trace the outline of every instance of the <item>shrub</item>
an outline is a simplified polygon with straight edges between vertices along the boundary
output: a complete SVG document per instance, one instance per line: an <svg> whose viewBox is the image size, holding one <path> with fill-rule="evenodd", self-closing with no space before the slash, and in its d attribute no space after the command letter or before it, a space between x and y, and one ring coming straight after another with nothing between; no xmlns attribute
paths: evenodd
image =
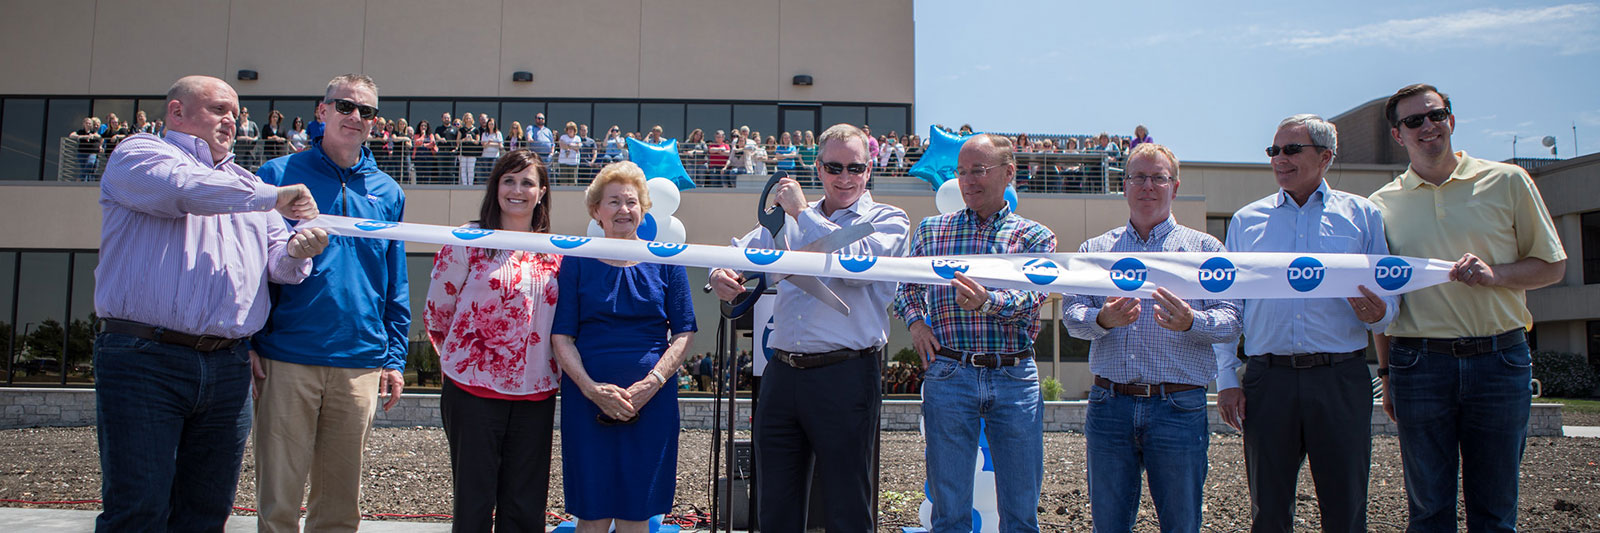
<svg viewBox="0 0 1600 533"><path fill-rule="evenodd" d="M1532 370L1533 378L1539 380L1543 389L1543 396L1588 398L1596 386L1596 373L1583 355L1574 353L1543 351L1532 354L1533 365Z"/></svg>
<svg viewBox="0 0 1600 533"><path fill-rule="evenodd" d="M922 366L921 359L913 347L906 347L897 351L893 356L891 360L903 364L918 367Z"/></svg>
<svg viewBox="0 0 1600 533"><path fill-rule="evenodd" d="M1041 387L1041 391L1044 401L1057 401L1062 391L1062 387L1058 380L1052 376L1043 378Z"/></svg>

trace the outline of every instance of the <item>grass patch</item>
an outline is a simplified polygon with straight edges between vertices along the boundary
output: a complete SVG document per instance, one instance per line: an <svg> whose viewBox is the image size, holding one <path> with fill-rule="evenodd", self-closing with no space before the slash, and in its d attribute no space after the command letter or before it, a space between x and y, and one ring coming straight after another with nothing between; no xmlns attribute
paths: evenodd
<svg viewBox="0 0 1600 533"><path fill-rule="evenodd" d="M1583 399L1542 397L1535 402L1544 403L1559 403L1564 405L1564 410L1571 412L1590 414L1600 414L1600 399Z"/></svg>

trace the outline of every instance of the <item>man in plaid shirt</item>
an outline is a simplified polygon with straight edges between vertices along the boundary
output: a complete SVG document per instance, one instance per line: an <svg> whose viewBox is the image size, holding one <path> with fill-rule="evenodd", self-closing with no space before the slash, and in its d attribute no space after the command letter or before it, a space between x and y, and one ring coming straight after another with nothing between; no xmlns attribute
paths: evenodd
<svg viewBox="0 0 1600 533"><path fill-rule="evenodd" d="M933 270L951 281L949 286L902 284L892 310L908 325L926 370L922 394L933 532L972 531L973 474L978 450L980 420L984 421L995 475L1000 531L1038 531L1036 508L1043 480L1042 400L1032 344L1040 328L1038 314L1047 293L1017 290L989 290L963 274L968 265L958 261L936 261ZM924 219L912 234L909 256L1054 252L1056 239L1047 227L1013 213L1003 194L1015 177L1016 165L1011 141L1003 136L984 134L969 139L959 152L956 174L967 209Z"/></svg>
<svg viewBox="0 0 1600 533"><path fill-rule="evenodd" d="M1238 302L1218 299L1181 300L1166 288L1157 288L1152 298L1075 296L1064 313L1070 335L1090 341L1090 369L1095 375L1084 430L1087 441L1089 493L1095 532L1131 531L1138 511L1142 470L1148 472L1151 494L1163 531L1197 531L1201 524L1202 487L1208 467L1207 454L1209 443L1206 388L1218 372L1212 344L1236 340L1241 330ZM1170 211L1179 185L1179 162L1169 149L1159 144L1143 143L1128 156L1124 191L1130 210L1129 223L1083 243L1078 252L1224 252L1224 246L1213 236L1177 224ZM1144 288L1144 265L1133 256L1117 261L1111 273L1119 288L1130 292Z"/></svg>

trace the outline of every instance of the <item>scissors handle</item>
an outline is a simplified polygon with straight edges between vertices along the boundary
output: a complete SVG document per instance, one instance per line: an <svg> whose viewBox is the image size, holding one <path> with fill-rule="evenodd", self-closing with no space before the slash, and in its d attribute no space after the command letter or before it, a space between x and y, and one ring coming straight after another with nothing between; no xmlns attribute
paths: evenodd
<svg viewBox="0 0 1600 533"><path fill-rule="evenodd" d="M753 280L757 281L756 287L735 298L732 302L721 302L721 313L723 317L732 320L743 316L748 313L767 290L768 284L766 276L762 273L749 273L746 282Z"/></svg>
<svg viewBox="0 0 1600 533"><path fill-rule="evenodd" d="M781 242L781 231L784 225L786 213L780 208L768 209L771 191L784 179L788 177L787 172L780 170L773 173L764 187L758 199L757 214L758 223L770 232L775 242L781 244L775 248L785 249Z"/></svg>

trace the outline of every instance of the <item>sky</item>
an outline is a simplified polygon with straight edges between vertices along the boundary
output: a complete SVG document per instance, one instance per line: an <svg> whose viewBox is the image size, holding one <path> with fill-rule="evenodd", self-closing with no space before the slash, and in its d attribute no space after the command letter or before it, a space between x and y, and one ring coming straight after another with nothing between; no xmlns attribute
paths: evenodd
<svg viewBox="0 0 1600 533"><path fill-rule="evenodd" d="M1282 117L1309 112L1330 118L1414 82L1432 83L1450 96L1458 123L1452 145L1477 157L1500 160L1512 157L1514 134L1518 157L1550 156L1539 140L1556 136L1559 157L1566 158L1577 155L1600 152L1600 2L1374 1L1325 2L997 1L915 0L916 125L923 135L932 124L970 124L979 131L1131 135L1134 125L1145 124L1156 141L1169 146L1183 161L1268 162L1264 151Z"/></svg>

